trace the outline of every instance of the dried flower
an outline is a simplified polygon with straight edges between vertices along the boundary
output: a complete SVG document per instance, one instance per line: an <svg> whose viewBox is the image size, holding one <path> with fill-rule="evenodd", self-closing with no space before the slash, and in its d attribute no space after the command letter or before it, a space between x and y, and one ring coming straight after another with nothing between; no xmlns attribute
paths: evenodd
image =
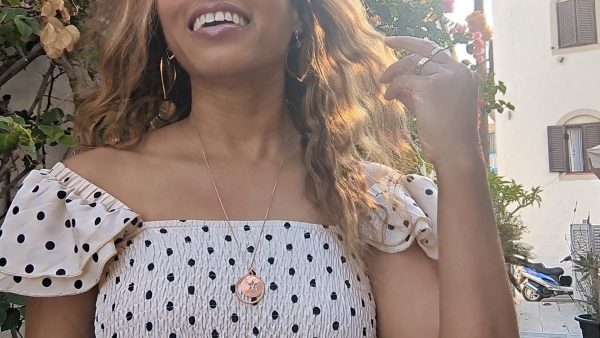
<svg viewBox="0 0 600 338"><path fill-rule="evenodd" d="M469 29L471 33L477 32L481 32L485 41L491 40L493 34L491 27L487 23L485 15L480 11L476 11L468 15L466 19Z"/></svg>
<svg viewBox="0 0 600 338"><path fill-rule="evenodd" d="M48 57L53 58L58 58L66 51L72 51L80 36L79 30L75 26L71 25L65 26L57 17L48 17L45 25L40 32L40 40Z"/></svg>
<svg viewBox="0 0 600 338"><path fill-rule="evenodd" d="M65 10L64 4L64 0L46 0L43 5L41 11L41 16L44 17L52 17L56 16L56 11L61 11L62 12L64 8Z"/></svg>

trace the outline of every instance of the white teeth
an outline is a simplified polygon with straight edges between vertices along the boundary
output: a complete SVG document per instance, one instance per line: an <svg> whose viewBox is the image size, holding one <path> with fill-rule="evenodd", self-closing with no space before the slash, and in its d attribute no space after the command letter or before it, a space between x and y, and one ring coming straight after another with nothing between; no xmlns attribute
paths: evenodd
<svg viewBox="0 0 600 338"><path fill-rule="evenodd" d="M220 11L215 13L207 13L202 15L198 17L194 23L193 27L193 31L196 31L203 27L207 24L215 22L232 22L237 25L244 26L248 23L246 19L242 16L236 13L226 12Z"/></svg>

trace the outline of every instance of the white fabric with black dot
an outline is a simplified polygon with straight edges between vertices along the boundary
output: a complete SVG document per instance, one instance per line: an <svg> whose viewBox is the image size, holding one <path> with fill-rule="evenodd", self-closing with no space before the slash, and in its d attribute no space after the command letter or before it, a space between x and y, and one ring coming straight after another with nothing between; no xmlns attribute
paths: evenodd
<svg viewBox="0 0 600 338"><path fill-rule="evenodd" d="M62 296L82 293L98 285L95 320L95 337L291 337L376 337L375 301L372 295L368 276L360 267L356 257L345 244L344 236L338 227L288 220L268 220L256 260L255 270L267 286L264 300L256 306L241 304L232 292L234 283L247 272L226 222L221 220L175 220L143 221L137 213L114 197L59 162L50 169L33 170L23 181L0 229L0 291L30 296ZM430 258L437 260L436 220L437 195L435 185L430 179L417 175L401 175L389 168L370 162L363 162L367 173L384 168L389 172L370 188L379 203L390 211L386 224L374 211L371 226L361 229L364 240L378 249L388 252L398 252L406 249L416 240ZM246 221L237 220L232 222L247 259L251 257L262 224L260 220ZM392 193L404 203L400 208L385 199Z"/></svg>

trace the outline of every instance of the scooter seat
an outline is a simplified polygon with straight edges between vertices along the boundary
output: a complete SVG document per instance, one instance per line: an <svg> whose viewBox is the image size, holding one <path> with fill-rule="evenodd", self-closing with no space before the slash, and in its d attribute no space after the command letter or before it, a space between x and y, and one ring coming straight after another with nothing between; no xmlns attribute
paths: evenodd
<svg viewBox="0 0 600 338"><path fill-rule="evenodd" d="M541 273L551 276L559 276L565 273L563 269L559 267L553 268L544 268L536 267L533 269Z"/></svg>

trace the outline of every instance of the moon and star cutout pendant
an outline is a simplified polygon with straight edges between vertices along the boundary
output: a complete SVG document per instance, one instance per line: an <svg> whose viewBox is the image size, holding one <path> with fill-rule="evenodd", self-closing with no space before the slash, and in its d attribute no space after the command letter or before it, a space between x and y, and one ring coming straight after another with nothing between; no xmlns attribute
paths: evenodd
<svg viewBox="0 0 600 338"><path fill-rule="evenodd" d="M246 275L240 278L236 284L235 294L240 301L246 304L253 305L260 303L264 296L265 292L265 285L261 278L256 275L252 270Z"/></svg>

